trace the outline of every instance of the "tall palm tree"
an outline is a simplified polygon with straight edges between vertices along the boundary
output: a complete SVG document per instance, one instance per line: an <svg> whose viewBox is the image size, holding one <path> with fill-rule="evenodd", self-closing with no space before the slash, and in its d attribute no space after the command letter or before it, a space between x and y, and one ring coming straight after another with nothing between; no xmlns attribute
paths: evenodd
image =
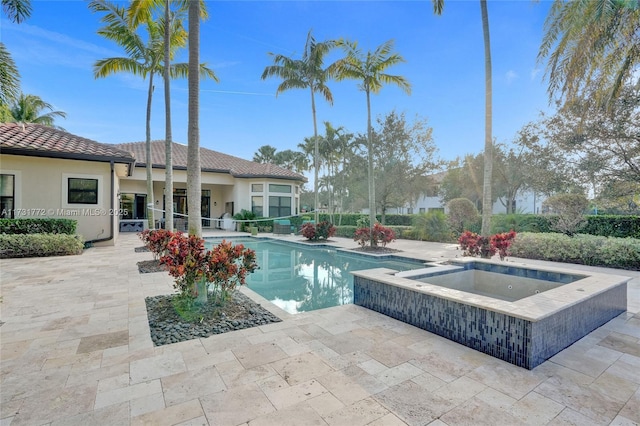
<svg viewBox="0 0 640 426"><path fill-rule="evenodd" d="M170 83L170 72L172 56L170 48L171 30L170 32L171 25L164 25L164 64L163 71L165 106L165 185L164 194L166 202L165 205L165 225L166 229L173 229L173 200L172 133L171 108ZM130 23L135 26L151 18L155 9L162 9L164 16L164 22L170 22L173 20L178 20L182 21L181 13L186 11L188 6L186 0L133 0L128 10ZM206 8L203 1L201 3L201 18L205 19L207 16ZM172 12L171 4L175 4L177 8L175 12Z"/></svg>
<svg viewBox="0 0 640 426"><path fill-rule="evenodd" d="M258 150L253 157L253 162L264 163L274 163L276 154L276 148L272 146L268 145L262 145Z"/></svg>
<svg viewBox="0 0 640 426"><path fill-rule="evenodd" d="M333 105L333 96L326 83L331 77L330 70L333 65L323 68L325 56L336 46L336 42L332 40L317 42L309 30L301 59L295 59L279 54L270 53L274 64L266 67L261 77L263 80L270 77L280 77L282 81L276 91L276 95L291 89L306 89L310 90L314 132L314 213L315 223L318 224L318 173L319 161L318 136L315 100L315 93L320 93L329 104Z"/></svg>
<svg viewBox="0 0 640 426"><path fill-rule="evenodd" d="M332 72L338 80L349 79L354 79L361 82L359 88L366 93L367 111L368 174L369 208L370 212L369 217L371 231L376 221L375 187L373 169L373 148L370 99L371 94L378 94L384 84L395 84L409 95L411 91L410 83L402 76L388 74L384 72L389 68L405 61L398 53L393 52L394 40L389 40L377 47L375 51L363 52L356 43L342 39L339 43L347 53L347 57L337 62ZM370 244L374 245L373 232L371 232L372 239Z"/></svg>
<svg viewBox="0 0 640 426"><path fill-rule="evenodd" d="M638 32L640 28L640 7L629 2L605 0L594 0L590 1L554 1L545 22L544 34L538 56L539 62L548 58L546 74L549 81L548 93L551 99L556 95L560 95L561 99L569 103L583 95L585 90L589 90L589 96L593 98L599 106L603 106L610 110L624 85L627 81L640 87L640 76L637 72L640 61L640 45L638 41Z"/></svg>
<svg viewBox="0 0 640 426"><path fill-rule="evenodd" d="M8 16L10 20L16 23L20 23L31 15L32 8L30 0L1 0L2 10L3 8L4 13Z"/></svg>
<svg viewBox="0 0 640 426"><path fill-rule="evenodd" d="M493 209L492 196L493 147L492 124L492 68L488 14L486 0L480 0L481 15L483 31L485 66L485 133L484 156L484 170L482 220L481 234L485 236L489 236L491 225L491 218ZM441 15L444 7L444 0L432 0L435 14Z"/></svg>
<svg viewBox="0 0 640 426"><path fill-rule="evenodd" d="M8 105L17 99L20 94L20 75L16 65L10 53L4 44L0 40L0 86L3 90L0 90L0 113L2 119L9 119ZM11 21L19 24L31 15L32 8L30 0L1 0L1 3L3 11Z"/></svg>
<svg viewBox="0 0 640 426"><path fill-rule="evenodd" d="M10 104L19 97L20 91L20 75L17 67L10 53L3 43L0 41L0 86L3 90L0 90L0 107L6 108Z"/></svg>
<svg viewBox="0 0 640 426"><path fill-rule="evenodd" d="M164 71L163 61L165 53L164 33L167 26L171 36L169 44L171 58L178 49L186 45L187 35L180 19L174 19L167 23L163 18L155 21L149 16L143 24L146 30L147 39L137 32L138 25L132 24L128 10L106 0L92 0L88 7L94 12L106 13L100 20L106 24L97 33L123 46L129 56L110 58L97 61L94 67L94 74L97 79L119 72L127 72L144 77L149 76L146 113L146 162L148 203L153 204L153 190L151 152L151 111L154 76ZM170 64L168 75L172 78L186 77L189 69L187 63ZM202 64L197 71L217 81L215 73ZM150 229L155 226L153 210L149 210L148 220Z"/></svg>
<svg viewBox="0 0 640 426"><path fill-rule="evenodd" d="M63 128L55 125L54 122L56 117L66 118L66 113L59 111L55 111L53 106L43 100L39 96L33 95L26 95L21 93L13 103L10 108L11 121L23 123L32 123L39 124L63 130ZM50 112L42 112L45 110L50 110Z"/></svg>
<svg viewBox="0 0 640 426"><path fill-rule="evenodd" d="M188 227L189 235L202 236L201 209L201 177L199 127L199 75L198 70L199 66L200 46L200 0L190 0L188 11L188 50L189 54L188 99L188 131L187 176L187 197L189 217L189 223ZM202 297L206 297L206 292Z"/></svg>

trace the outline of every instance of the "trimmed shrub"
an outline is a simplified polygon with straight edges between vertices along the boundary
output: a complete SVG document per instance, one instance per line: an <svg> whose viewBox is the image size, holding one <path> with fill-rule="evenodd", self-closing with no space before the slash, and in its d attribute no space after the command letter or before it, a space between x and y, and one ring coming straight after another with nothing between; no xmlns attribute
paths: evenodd
<svg viewBox="0 0 640 426"><path fill-rule="evenodd" d="M551 216L547 215L525 214L497 214L492 217L491 233L501 233L513 230L517 232L553 232L550 228L551 223L550 220Z"/></svg>
<svg viewBox="0 0 640 426"><path fill-rule="evenodd" d="M336 236L341 237L349 238L353 238L357 228L358 227L349 225L347 226L337 226L336 229Z"/></svg>
<svg viewBox="0 0 640 426"><path fill-rule="evenodd" d="M67 255L77 255L82 253L83 249L83 241L80 236L63 234L0 234L0 258L39 257Z"/></svg>
<svg viewBox="0 0 640 426"><path fill-rule="evenodd" d="M624 238L629 237L636 238L640 238L640 216L627 216L605 215L593 215L587 217L587 223L580 229L580 233L603 236Z"/></svg>
<svg viewBox="0 0 640 426"><path fill-rule="evenodd" d="M536 233L519 233L510 248L511 255L516 257L561 262L635 270L640 270L640 239L607 237L577 234L572 237L563 234L555 233L540 234Z"/></svg>
<svg viewBox="0 0 640 426"><path fill-rule="evenodd" d="M62 234L73 235L76 233L77 221L69 219L41 218L25 218L21 219L0 219L0 234Z"/></svg>
<svg viewBox="0 0 640 426"><path fill-rule="evenodd" d="M416 215L413 219L413 235L418 239L427 241L442 242L451 241L452 238L448 220L446 215L441 211L430 211L429 213Z"/></svg>
<svg viewBox="0 0 640 426"><path fill-rule="evenodd" d="M447 204L449 221L451 230L457 233L462 233L464 229L469 229L469 224L477 220L479 216L479 212L471 200L464 198L451 199Z"/></svg>

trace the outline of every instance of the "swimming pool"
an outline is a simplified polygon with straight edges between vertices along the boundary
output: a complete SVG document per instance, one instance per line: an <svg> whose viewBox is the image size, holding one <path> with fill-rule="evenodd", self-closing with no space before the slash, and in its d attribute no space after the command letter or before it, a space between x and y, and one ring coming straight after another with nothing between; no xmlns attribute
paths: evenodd
<svg viewBox="0 0 640 426"><path fill-rule="evenodd" d="M292 314L345 304L353 303L353 277L351 271L362 270L383 267L401 271L424 268L424 262L393 256L386 256L382 259L323 246L314 246L280 241L272 239L239 237L225 239L236 244L242 243L245 247L255 250L259 269L247 277L248 287L277 306ZM208 248L224 240L222 238L206 238Z"/></svg>

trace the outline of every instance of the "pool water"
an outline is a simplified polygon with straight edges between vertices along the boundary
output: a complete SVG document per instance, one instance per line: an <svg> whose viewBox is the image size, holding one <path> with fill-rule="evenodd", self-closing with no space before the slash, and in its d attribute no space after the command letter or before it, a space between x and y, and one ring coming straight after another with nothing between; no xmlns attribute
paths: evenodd
<svg viewBox="0 0 640 426"><path fill-rule="evenodd" d="M352 254L325 247L308 247L307 245L291 243L268 239L242 238L227 238L226 240L236 244L242 243L245 247L255 250L259 269L247 277L247 284L249 288L279 307L292 314L346 304L353 302L353 276L349 273L353 271L376 268L389 268L401 271L424 268L425 264L420 261L413 261L392 256L386 256L382 259L359 254ZM206 238L208 248L223 240Z"/></svg>

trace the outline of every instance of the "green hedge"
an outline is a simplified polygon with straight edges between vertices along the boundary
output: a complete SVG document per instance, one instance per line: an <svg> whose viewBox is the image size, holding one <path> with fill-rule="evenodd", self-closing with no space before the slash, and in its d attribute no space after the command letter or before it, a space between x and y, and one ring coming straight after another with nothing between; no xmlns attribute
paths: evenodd
<svg viewBox="0 0 640 426"><path fill-rule="evenodd" d="M355 226L348 225L346 226L336 226L336 232L335 236L349 238L353 238L356 230L358 228Z"/></svg>
<svg viewBox="0 0 640 426"><path fill-rule="evenodd" d="M83 249L83 242L80 236L61 234L0 234L0 258L34 257L38 257L81 254Z"/></svg>
<svg viewBox="0 0 640 426"><path fill-rule="evenodd" d="M587 223L579 232L587 234L604 236L625 238L627 237L640 238L640 216L627 216L605 215L591 215L587 217Z"/></svg>
<svg viewBox="0 0 640 426"><path fill-rule="evenodd" d="M76 232L77 221L69 219L40 218L30 219L0 219L0 234L61 234L74 235Z"/></svg>
<svg viewBox="0 0 640 426"><path fill-rule="evenodd" d="M598 266L635 270L640 270L640 239L607 237L579 234L572 237L557 233L519 233L510 248L510 252L512 256L524 258Z"/></svg>
<svg viewBox="0 0 640 426"><path fill-rule="evenodd" d="M587 222L578 232L584 234L623 238L640 238L640 216L593 215L586 216ZM555 232L550 228L555 215L515 214L500 214L492 216L492 234L511 231L512 229L517 232L537 232L544 233Z"/></svg>

